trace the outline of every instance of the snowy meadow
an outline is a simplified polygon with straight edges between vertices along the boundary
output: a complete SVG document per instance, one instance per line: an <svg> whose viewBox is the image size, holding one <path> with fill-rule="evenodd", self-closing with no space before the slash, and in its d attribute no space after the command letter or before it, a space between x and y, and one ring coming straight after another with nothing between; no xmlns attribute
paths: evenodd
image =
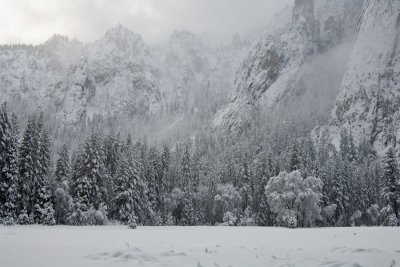
<svg viewBox="0 0 400 267"><path fill-rule="evenodd" d="M130 266L217 267L287 266L306 267L316 266L327 267L389 267L400 266L400 248L399 243L400 233L398 228L379 227L294 229L257 227L209 227L205 226L189 227L142 227L132 230L124 226L59 226L49 227L38 225L28 226L0 227L0 250L1 266L33 266L48 267L91 266L95 267L108 266Z"/></svg>

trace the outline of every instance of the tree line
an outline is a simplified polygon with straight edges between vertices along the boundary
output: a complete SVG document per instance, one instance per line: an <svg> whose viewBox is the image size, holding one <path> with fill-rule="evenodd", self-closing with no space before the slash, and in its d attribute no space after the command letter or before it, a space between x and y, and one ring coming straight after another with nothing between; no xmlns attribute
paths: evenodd
<svg viewBox="0 0 400 267"><path fill-rule="evenodd" d="M90 133L82 144L73 152L68 144L63 144L53 157L51 135L46 126L43 113L38 112L30 116L24 130L20 134L17 117L3 103L0 113L0 219L3 224L42 224L99 225L116 222L132 226L141 225L250 225L295 227L381 225L399 225L400 190L398 161L393 148L389 148L384 159L380 159L367 139L356 145L350 132L342 131L338 149L332 145L326 133L316 141L301 132L301 128L294 122L268 132L257 129L234 139L206 131L185 142L161 146L149 145L147 139L132 140L131 135Z"/></svg>

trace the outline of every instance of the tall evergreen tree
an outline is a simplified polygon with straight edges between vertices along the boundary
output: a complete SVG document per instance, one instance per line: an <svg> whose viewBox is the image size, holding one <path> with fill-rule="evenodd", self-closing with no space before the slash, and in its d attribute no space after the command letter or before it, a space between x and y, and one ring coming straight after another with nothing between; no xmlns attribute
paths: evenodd
<svg viewBox="0 0 400 267"><path fill-rule="evenodd" d="M182 158L181 164L181 168L180 173L181 171L181 177L180 182L181 180L181 186L190 192L192 189L191 172L191 168L190 151L189 144L187 144L186 143L185 148Z"/></svg>
<svg viewBox="0 0 400 267"><path fill-rule="evenodd" d="M118 163L117 171L115 181L115 195L114 202L116 212L115 217L123 223L129 223L132 219L137 217L140 223L146 223L148 218L148 209L150 208L150 204L148 201L145 183L140 163L137 158L133 155L133 151L131 146L128 144L123 147L123 152Z"/></svg>
<svg viewBox="0 0 400 267"><path fill-rule="evenodd" d="M82 209L88 209L92 207L96 209L99 208L100 204L104 202L106 198L105 177L104 156L102 151L100 138L95 134L91 134L84 144L83 148L79 153L77 157L77 161L74 165L75 168L72 177L72 194L75 202L82 206Z"/></svg>
<svg viewBox="0 0 400 267"><path fill-rule="evenodd" d="M16 217L18 196L18 177L17 154L17 138L16 131L14 131L10 115L8 112L5 102L0 109L0 220L5 219L13 221Z"/></svg>
<svg viewBox="0 0 400 267"><path fill-rule="evenodd" d="M55 218L56 224L62 224L66 222L66 217L70 207L72 200L70 195L69 180L70 171L69 160L69 155L67 146L64 144L61 148L58 153L58 158L56 164L55 175L56 186L54 194L55 196Z"/></svg>
<svg viewBox="0 0 400 267"><path fill-rule="evenodd" d="M397 225L399 222L399 211L400 195L399 172L393 148L389 148L387 152L384 164L384 169L383 184L382 195L383 201L386 206L383 209L383 213L388 217L393 214L397 220Z"/></svg>
<svg viewBox="0 0 400 267"><path fill-rule="evenodd" d="M294 144L291 151L290 156L289 170L290 172L292 171L299 170L301 166L299 165L301 164L299 156L299 152L297 146L297 144Z"/></svg>
<svg viewBox="0 0 400 267"><path fill-rule="evenodd" d="M104 143L105 164L107 171L111 177L114 177L116 173L117 169L117 165L119 160L120 147L120 143L118 138L112 133L105 138Z"/></svg>
<svg viewBox="0 0 400 267"><path fill-rule="evenodd" d="M35 222L41 222L43 215L43 211L45 207L51 205L50 201L51 195L48 173L50 165L50 139L46 130L44 128L42 113L39 116L35 115L31 116L28 121L28 124L24 132L22 142L20 147L19 168L19 173L21 178L20 185L22 196L22 209L28 213Z"/></svg>
<svg viewBox="0 0 400 267"><path fill-rule="evenodd" d="M195 213L193 205L193 200L192 193L188 191L184 191L183 203L182 214L182 219L181 221L182 225L187 226L192 226L196 224L196 220Z"/></svg>

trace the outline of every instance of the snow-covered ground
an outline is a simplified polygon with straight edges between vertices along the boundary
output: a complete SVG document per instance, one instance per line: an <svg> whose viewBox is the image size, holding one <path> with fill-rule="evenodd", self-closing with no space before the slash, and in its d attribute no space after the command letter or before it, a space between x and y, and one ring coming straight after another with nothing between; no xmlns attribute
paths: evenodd
<svg viewBox="0 0 400 267"><path fill-rule="evenodd" d="M267 267L271 266L334 267L346 266L357 267L363 266L380 267L400 266L400 228L385 228L381 227L365 228L338 228L296 229L249 227L140 227L134 231L122 226L83 227L63 226L52 227L37 225L33 226L18 226L8 227L0 226L0 267L29 267L128 266L171 266L175 267L224 266L241 267L260 266Z"/></svg>

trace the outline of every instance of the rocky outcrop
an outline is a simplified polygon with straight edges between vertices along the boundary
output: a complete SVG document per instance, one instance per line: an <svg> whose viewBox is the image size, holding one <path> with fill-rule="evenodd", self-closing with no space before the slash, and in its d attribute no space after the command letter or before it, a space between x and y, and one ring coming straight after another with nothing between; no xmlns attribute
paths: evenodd
<svg viewBox="0 0 400 267"><path fill-rule="evenodd" d="M342 83L332 114L332 120L330 132L334 140L338 139L341 130L346 129L354 136L356 141L367 138L381 154L387 146L396 146L400 140L400 2L396 0L368 0L365 4L358 28L357 38L349 61L348 68Z"/></svg>

